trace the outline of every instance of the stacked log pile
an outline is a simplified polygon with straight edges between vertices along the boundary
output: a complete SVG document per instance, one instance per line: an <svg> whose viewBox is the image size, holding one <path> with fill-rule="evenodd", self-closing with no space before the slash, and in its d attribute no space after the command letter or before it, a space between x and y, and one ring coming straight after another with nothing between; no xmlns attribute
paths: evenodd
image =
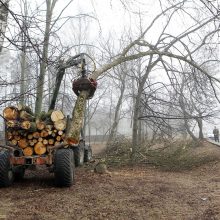
<svg viewBox="0 0 220 220"><path fill-rule="evenodd" d="M20 106L16 107L12 106L10 107L6 107L3 111L3 117L5 118L6 128L6 140L10 146L16 146L22 149L24 155L26 156L39 155L46 154L50 146L58 145L64 141L67 121L64 115L61 111L54 110L47 113L43 112L36 119L30 108L25 106Z"/></svg>

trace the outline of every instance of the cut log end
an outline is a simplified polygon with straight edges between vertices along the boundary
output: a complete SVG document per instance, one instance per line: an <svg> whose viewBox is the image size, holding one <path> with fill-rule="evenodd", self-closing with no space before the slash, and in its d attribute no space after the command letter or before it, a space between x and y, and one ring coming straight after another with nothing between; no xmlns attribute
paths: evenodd
<svg viewBox="0 0 220 220"><path fill-rule="evenodd" d="M6 107L3 111L3 117L7 120L16 120L18 117L18 109L15 107Z"/></svg>
<svg viewBox="0 0 220 220"><path fill-rule="evenodd" d="M61 111L55 110L57 111L53 111L51 115L51 120L54 122L64 119L65 116L64 115Z"/></svg>
<svg viewBox="0 0 220 220"><path fill-rule="evenodd" d="M41 155L46 153L46 149L47 150L45 145L41 142L39 142L35 144L34 149L34 150L37 155Z"/></svg>
<svg viewBox="0 0 220 220"><path fill-rule="evenodd" d="M28 142L26 138L23 138L18 141L18 146L23 149L27 147L28 147Z"/></svg>
<svg viewBox="0 0 220 220"><path fill-rule="evenodd" d="M55 130L61 131L65 130L66 126L66 120L64 119L60 119L62 120L57 120L59 121L54 122L54 127L57 129Z"/></svg>
<svg viewBox="0 0 220 220"><path fill-rule="evenodd" d="M23 154L26 156L32 156L34 152L33 153L33 148L31 147L27 147L23 149Z"/></svg>
<svg viewBox="0 0 220 220"><path fill-rule="evenodd" d="M36 122L37 129L39 130L43 130L45 128L46 124L42 121L37 121L39 122Z"/></svg>

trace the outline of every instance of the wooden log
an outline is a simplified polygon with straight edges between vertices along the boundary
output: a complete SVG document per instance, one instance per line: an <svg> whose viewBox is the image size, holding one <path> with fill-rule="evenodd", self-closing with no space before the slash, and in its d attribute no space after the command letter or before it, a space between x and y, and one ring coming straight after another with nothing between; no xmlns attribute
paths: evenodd
<svg viewBox="0 0 220 220"><path fill-rule="evenodd" d="M22 136L25 137L27 137L28 133L25 131L26 132L22 132Z"/></svg>
<svg viewBox="0 0 220 220"><path fill-rule="evenodd" d="M19 129L18 132L19 136L26 137L28 133L28 131L21 129Z"/></svg>
<svg viewBox="0 0 220 220"><path fill-rule="evenodd" d="M61 111L57 110L56 110L52 112L51 116L51 120L54 122L64 119L65 116L64 115Z"/></svg>
<svg viewBox="0 0 220 220"><path fill-rule="evenodd" d="M43 142L44 145L48 145L48 140L46 139L44 139Z"/></svg>
<svg viewBox="0 0 220 220"><path fill-rule="evenodd" d="M48 153L51 152L51 147L52 149L53 145L47 145L46 149L47 147L47 151Z"/></svg>
<svg viewBox="0 0 220 220"><path fill-rule="evenodd" d="M49 134L47 130L42 130L40 134L41 137L47 137Z"/></svg>
<svg viewBox="0 0 220 220"><path fill-rule="evenodd" d="M66 142L70 145L74 144L78 144L79 142L81 129L83 125L84 113L85 111L86 101L88 97L89 93L86 91L81 91L76 101L75 106L72 113L72 119L70 128L67 134L66 135Z"/></svg>
<svg viewBox="0 0 220 220"><path fill-rule="evenodd" d="M12 132L13 136L19 135L19 132L17 130L13 130Z"/></svg>
<svg viewBox="0 0 220 220"><path fill-rule="evenodd" d="M54 144L54 146L59 145L62 143L58 141L57 140Z"/></svg>
<svg viewBox="0 0 220 220"><path fill-rule="evenodd" d="M49 145L53 145L55 141L53 140L55 139L49 139L48 142Z"/></svg>
<svg viewBox="0 0 220 220"><path fill-rule="evenodd" d="M56 137L56 133L52 132L51 136L55 138Z"/></svg>
<svg viewBox="0 0 220 220"><path fill-rule="evenodd" d="M38 118L43 121L45 121L48 125L50 123L51 125L52 121L51 119L51 115L53 111L54 110L51 110L47 112L43 111L39 114Z"/></svg>
<svg viewBox="0 0 220 220"><path fill-rule="evenodd" d="M33 134L33 138L38 139L40 137L40 133L38 132L34 132Z"/></svg>
<svg viewBox="0 0 220 220"><path fill-rule="evenodd" d="M58 131L63 130L61 131L65 130L66 126L66 120L64 119L62 119L54 122L54 126Z"/></svg>
<svg viewBox="0 0 220 220"><path fill-rule="evenodd" d="M61 136L62 140L65 140L66 135L64 134Z"/></svg>
<svg viewBox="0 0 220 220"><path fill-rule="evenodd" d="M32 138L33 140L33 134L31 132L29 135L28 133L27 139L31 140Z"/></svg>
<svg viewBox="0 0 220 220"><path fill-rule="evenodd" d="M49 136L50 134L51 136L52 132L51 130L47 130Z"/></svg>
<svg viewBox="0 0 220 220"><path fill-rule="evenodd" d="M36 124L37 129L39 130L43 130L44 129L46 125L45 122L41 121L37 121Z"/></svg>
<svg viewBox="0 0 220 220"><path fill-rule="evenodd" d="M23 120L33 121L35 118L34 116L23 110L21 112L20 110L19 117Z"/></svg>
<svg viewBox="0 0 220 220"><path fill-rule="evenodd" d="M46 113L47 112L43 111L39 113L38 118L39 120L44 121L46 120L47 116L46 117Z"/></svg>
<svg viewBox="0 0 220 220"><path fill-rule="evenodd" d="M35 122L31 122L27 120L26 120L22 122L21 123L21 128L25 130L27 130L33 132L37 130L36 123Z"/></svg>
<svg viewBox="0 0 220 220"><path fill-rule="evenodd" d="M7 121L6 122L6 126L10 128L19 128L20 127L20 123L18 121L14 120L9 120Z"/></svg>
<svg viewBox="0 0 220 220"><path fill-rule="evenodd" d="M29 106L25 106L25 105L18 104L17 109L20 111L25 111L30 114L33 115L34 115L34 114Z"/></svg>
<svg viewBox="0 0 220 220"><path fill-rule="evenodd" d="M36 143L39 141L37 139L33 139L33 142Z"/></svg>
<svg viewBox="0 0 220 220"><path fill-rule="evenodd" d="M12 140L13 137L12 132L6 132L6 136L7 140Z"/></svg>
<svg viewBox="0 0 220 220"><path fill-rule="evenodd" d="M37 142L34 147L34 150L37 155L41 155L45 153L46 151L46 146L41 142Z"/></svg>
<svg viewBox="0 0 220 220"><path fill-rule="evenodd" d="M26 138L23 138L18 141L18 146L23 149L27 147L28 147L29 143L28 145L28 142Z"/></svg>
<svg viewBox="0 0 220 220"><path fill-rule="evenodd" d="M13 139L10 141L11 145L16 146L18 143L19 142L15 139Z"/></svg>
<svg viewBox="0 0 220 220"><path fill-rule="evenodd" d="M63 130L59 130L58 133L58 135L62 136L64 132Z"/></svg>
<svg viewBox="0 0 220 220"><path fill-rule="evenodd" d="M41 136L39 139L38 137L38 142L42 142L43 140L43 138Z"/></svg>
<svg viewBox="0 0 220 220"><path fill-rule="evenodd" d="M62 140L61 136L57 136L56 139L56 141L60 141L59 142Z"/></svg>
<svg viewBox="0 0 220 220"><path fill-rule="evenodd" d="M27 130L31 127L31 125L30 121L26 120L22 122L21 123L21 128Z"/></svg>
<svg viewBox="0 0 220 220"><path fill-rule="evenodd" d="M46 125L46 130L52 130L53 129L53 125L49 124Z"/></svg>
<svg viewBox="0 0 220 220"><path fill-rule="evenodd" d="M32 156L34 152L32 147L27 147L23 149L23 154L26 156Z"/></svg>
<svg viewBox="0 0 220 220"><path fill-rule="evenodd" d="M12 106L10 107L6 107L3 111L3 117L7 120L15 120L17 119L19 114L18 113L18 109L16 107Z"/></svg>
<svg viewBox="0 0 220 220"><path fill-rule="evenodd" d="M33 140L29 140L29 145L33 147L35 144Z"/></svg>
<svg viewBox="0 0 220 220"><path fill-rule="evenodd" d="M14 139L18 141L21 139L21 136L17 135L13 137L15 138Z"/></svg>

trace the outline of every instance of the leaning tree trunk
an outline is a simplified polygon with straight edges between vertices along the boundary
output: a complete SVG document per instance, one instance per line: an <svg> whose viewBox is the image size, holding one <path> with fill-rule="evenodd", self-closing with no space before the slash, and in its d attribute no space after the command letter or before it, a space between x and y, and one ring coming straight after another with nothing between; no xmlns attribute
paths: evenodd
<svg viewBox="0 0 220 220"><path fill-rule="evenodd" d="M57 76L56 74L55 86L53 92L52 97L49 108L49 111L54 109L55 107L56 102L60 87L63 77L65 73L65 67L64 69L61 65L63 64L61 62L60 65L58 69Z"/></svg>
<svg viewBox="0 0 220 220"><path fill-rule="evenodd" d="M71 125L69 131L66 136L66 140L68 144L78 144L80 137L80 133L83 126L84 113L86 104L86 101L88 96L88 92L86 91L82 91L78 97L76 101L75 106L72 113L72 120Z"/></svg>
<svg viewBox="0 0 220 220"><path fill-rule="evenodd" d="M6 30L7 24L8 10L9 4L9 0L3 0L0 6L0 54L2 51L4 40L4 38Z"/></svg>

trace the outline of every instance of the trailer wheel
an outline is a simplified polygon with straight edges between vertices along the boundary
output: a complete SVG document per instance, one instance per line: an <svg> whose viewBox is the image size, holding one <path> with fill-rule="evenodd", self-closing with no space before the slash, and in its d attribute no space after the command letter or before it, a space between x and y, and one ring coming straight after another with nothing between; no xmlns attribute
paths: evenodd
<svg viewBox="0 0 220 220"><path fill-rule="evenodd" d="M74 151L74 155L75 165L76 167L81 166L83 165L84 161L84 148L80 147L76 147L72 150Z"/></svg>
<svg viewBox="0 0 220 220"><path fill-rule="evenodd" d="M84 157L84 162L88 162L92 160L92 151L91 146L88 146L86 150L85 148Z"/></svg>
<svg viewBox="0 0 220 220"><path fill-rule="evenodd" d="M55 156L54 165L55 181L57 186L62 187L67 187L71 186L74 182L75 179L74 174L74 160L73 151L69 149L60 149L56 151Z"/></svg>
<svg viewBox="0 0 220 220"><path fill-rule="evenodd" d="M10 158L9 160L10 155L8 151L4 151L0 152L0 187L7 187L11 185L12 185L12 184L14 180L14 174L10 164Z"/></svg>

